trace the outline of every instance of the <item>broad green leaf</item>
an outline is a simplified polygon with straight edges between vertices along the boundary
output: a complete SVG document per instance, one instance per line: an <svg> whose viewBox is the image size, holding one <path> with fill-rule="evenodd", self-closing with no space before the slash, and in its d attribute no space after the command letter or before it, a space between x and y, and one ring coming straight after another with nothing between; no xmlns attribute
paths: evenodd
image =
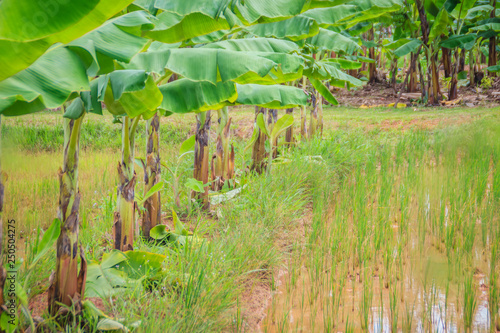
<svg viewBox="0 0 500 333"><path fill-rule="evenodd" d="M50 50L36 61L28 68L5 80L0 82L0 114L7 116L17 116L39 111L48 108L55 108L61 106L70 96L74 92L78 92L90 89L85 67L81 65L81 61L74 53L62 46L56 46Z"/></svg>
<svg viewBox="0 0 500 333"><path fill-rule="evenodd" d="M203 182L200 181L193 178L188 178L185 183L184 185L188 188L196 192L204 192L204 186Z"/></svg>
<svg viewBox="0 0 500 333"><path fill-rule="evenodd" d="M500 72L500 65L496 65L494 66L490 66L485 69L490 72L496 72L494 73Z"/></svg>
<svg viewBox="0 0 500 333"><path fill-rule="evenodd" d="M315 20L301 15L283 21L254 25L245 29L256 36L265 37L271 37L280 39L287 38L294 41L298 41L316 35L319 31L319 27Z"/></svg>
<svg viewBox="0 0 500 333"><path fill-rule="evenodd" d="M414 39L399 47L394 51L394 55L399 58L403 57L408 54L412 52L416 52L418 48L422 43L422 41L418 39Z"/></svg>
<svg viewBox="0 0 500 333"><path fill-rule="evenodd" d="M402 38L386 44L384 46L385 49L390 50L394 50L398 48L411 41L411 39L407 38Z"/></svg>
<svg viewBox="0 0 500 333"><path fill-rule="evenodd" d="M358 14L358 10L356 6L348 4L340 5L328 8L319 8L311 9L301 14L303 16L305 16L315 20L322 28L329 25L338 24L351 18Z"/></svg>
<svg viewBox="0 0 500 333"><path fill-rule="evenodd" d="M496 32L500 32L500 23L488 23L473 27L469 29L472 31L486 31L491 30Z"/></svg>
<svg viewBox="0 0 500 333"><path fill-rule="evenodd" d="M135 70L120 70L108 74L109 80L104 99L107 107L110 112L117 116L125 114L132 118L137 116L144 115L154 112L161 103L163 97L160 91L156 85L152 77L143 71Z"/></svg>
<svg viewBox="0 0 500 333"><path fill-rule="evenodd" d="M324 29L320 29L319 33L313 37L308 39L307 42L317 47L321 50L325 50L337 52L342 52L347 54L351 54L358 50L362 50L360 46L350 38L346 37L339 33Z"/></svg>
<svg viewBox="0 0 500 333"><path fill-rule="evenodd" d="M138 11L129 13L107 22L102 26L95 30L69 43L68 47L79 54L88 69L88 75L92 77L101 74L109 73L115 69L114 60L125 62L129 62L133 56L144 48L148 40L140 37L142 31L150 29L154 26L151 22L156 18L142 11Z"/></svg>
<svg viewBox="0 0 500 333"><path fill-rule="evenodd" d="M143 204L146 200L154 194L159 191L163 188L164 184L163 182L159 182L149 189L147 193L145 195L143 199L139 202L138 203L139 206Z"/></svg>
<svg viewBox="0 0 500 333"><path fill-rule="evenodd" d="M256 141L259 135L259 127L255 124L254 123L254 127L251 139L249 141L246 146L245 145L244 152L245 152L252 147L253 147L253 145Z"/></svg>
<svg viewBox="0 0 500 333"><path fill-rule="evenodd" d="M273 61L244 52L238 52L221 49L195 48L187 48L185 49L171 49L159 51L140 53L133 58L130 64L123 66L129 69L140 69L150 72L162 74L167 69L184 77L193 81L204 81L214 83L219 82L234 81L240 83L246 83L263 76L267 75L272 68L277 64Z"/></svg>
<svg viewBox="0 0 500 333"><path fill-rule="evenodd" d="M345 59L341 58L329 58L331 59L327 59L327 61L340 64L341 68L346 70L357 69L361 68L362 66L363 65L359 62Z"/></svg>
<svg viewBox="0 0 500 333"><path fill-rule="evenodd" d="M457 47L469 50L472 48L476 40L477 36L476 34L466 34L464 35L454 35L449 37L448 39L441 41L439 45L442 47L452 49L457 48Z"/></svg>
<svg viewBox="0 0 500 333"><path fill-rule="evenodd" d="M257 52L265 52L288 53L294 51L299 51L299 46L295 43L290 41L274 39L275 38L249 38L245 39L232 39L208 44L201 47L201 48L205 48L224 49L234 51Z"/></svg>
<svg viewBox="0 0 500 333"><path fill-rule="evenodd" d="M278 109L294 107L300 105L307 105L307 96L302 89L283 85L276 85L266 86L254 84L241 85L237 84L236 87L238 93L238 97L235 104L254 105L267 108Z"/></svg>
<svg viewBox="0 0 500 333"><path fill-rule="evenodd" d="M306 71L305 74L309 79L324 80L330 80L330 84L340 88L344 88L346 84L350 87L351 86L361 86L362 82L358 79L352 76L347 74L340 69L340 64L335 63L327 61L318 61L315 67L310 70Z"/></svg>
<svg viewBox="0 0 500 333"><path fill-rule="evenodd" d="M484 13L489 14L493 9L494 8L490 5L489 4L485 5L482 5L473 7L467 12L466 19L470 20L478 18L481 14L482 13Z"/></svg>
<svg viewBox="0 0 500 333"><path fill-rule="evenodd" d="M158 273L162 270L162 264L165 260L166 256L157 253L153 253L144 251L136 251L127 251L123 253L126 256L127 260L120 263L120 270L126 273L129 278L138 280L148 276L152 278Z"/></svg>
<svg viewBox="0 0 500 333"><path fill-rule="evenodd" d="M160 86L159 88L163 98L160 108L164 110L177 113L200 112L219 109L236 101L237 95L235 84L232 82L219 82L215 85L208 82L196 82L186 79L182 79Z"/></svg>
<svg viewBox="0 0 500 333"><path fill-rule="evenodd" d="M78 1L49 1L27 0L1 0L0 5L0 63L9 65L0 66L0 82L28 67L52 45L58 43L67 43L98 27L110 18L130 4L133 0L100 0Z"/></svg>
<svg viewBox="0 0 500 333"><path fill-rule="evenodd" d="M267 22L280 21L300 14L308 3L308 0L275 0L271 1L267 0L246 0L244 1L235 1L232 3L231 10L247 25L257 23L263 23Z"/></svg>
<svg viewBox="0 0 500 333"><path fill-rule="evenodd" d="M170 235L170 231L168 230L166 225L157 225L150 230L150 237L156 240L161 240L169 236Z"/></svg>
<svg viewBox="0 0 500 333"><path fill-rule="evenodd" d="M102 318L97 324L97 325L96 329L100 331L114 331L127 332L129 331L126 326L117 321L113 320L109 318Z"/></svg>
<svg viewBox="0 0 500 333"><path fill-rule="evenodd" d="M324 86L322 82L318 80L312 78L308 78L313 86L325 99L327 101L333 105L338 105L338 102L334 96L333 96L328 88Z"/></svg>
<svg viewBox="0 0 500 333"><path fill-rule="evenodd" d="M270 136L273 143L275 139L288 128L293 125L293 116L289 114L285 114L274 124L271 135Z"/></svg>
<svg viewBox="0 0 500 333"><path fill-rule="evenodd" d="M262 113L257 114L256 123L259 128L265 135L269 136L269 132L265 121Z"/></svg>
<svg viewBox="0 0 500 333"><path fill-rule="evenodd" d="M431 42L436 38L442 35L446 35L447 36L449 32L448 29L449 21L448 17L448 13L443 7L439 12L434 21L430 30L428 38L429 38L429 42Z"/></svg>
<svg viewBox="0 0 500 333"><path fill-rule="evenodd" d="M61 230L61 221L58 219L54 219L53 223L50 226L44 233L36 249L35 256L29 267L30 271L36 264L52 247L58 238L60 234Z"/></svg>
<svg viewBox="0 0 500 333"><path fill-rule="evenodd" d="M356 6L358 10L358 14L354 17L348 20L347 23L348 23L347 27L351 27L360 22L374 22L377 17L384 15L388 13L400 10L403 5L403 1L399 0L355 0L348 3L355 6Z"/></svg>
<svg viewBox="0 0 500 333"><path fill-rule="evenodd" d="M182 143L180 148L179 153L180 156L192 151L194 151L196 141L195 139L195 135L192 135L184 141Z"/></svg>
<svg viewBox="0 0 500 333"><path fill-rule="evenodd" d="M77 96L66 109L65 113L63 115L64 118L73 119L77 119L81 117L83 115L85 111L85 107L83 102L81 98Z"/></svg>

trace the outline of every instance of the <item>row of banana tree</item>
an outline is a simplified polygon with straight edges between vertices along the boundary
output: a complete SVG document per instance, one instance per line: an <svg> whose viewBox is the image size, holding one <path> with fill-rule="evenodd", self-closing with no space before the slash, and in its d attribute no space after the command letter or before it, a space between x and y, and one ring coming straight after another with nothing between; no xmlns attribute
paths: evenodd
<svg viewBox="0 0 500 333"><path fill-rule="evenodd" d="M301 106L301 136L305 138L322 132L322 100L338 104L328 86L347 87L361 85L361 81L345 73L372 59L356 55L361 50L360 41L350 35L349 30L400 9L403 3L391 0L354 0L342 4L328 0L294 0L201 1L96 0L91 3L78 1L66 5L56 1L52 6L42 6L35 0L3 0L0 13L9 21L0 30L1 59L12 65L3 67L0 72L0 116L18 116L62 106L64 121L63 165L59 172L60 191L58 217L60 228L57 244L57 262L49 290L49 310L52 315L67 314L67 306L80 307L87 279L87 263L78 238L80 193L78 187L79 143L86 113L102 114L108 111L122 127L122 155L117 164L117 201L113 224L114 248L130 252L138 235L149 238L152 229L161 223L161 196L160 118L174 114L195 113L197 124L194 149L194 178L207 185L211 180L213 190L220 190L225 182L234 178L234 151L230 143L231 118L227 108L234 105L253 105L257 107L254 133L252 139L254 170L270 172L279 136L288 129L286 142L292 141L293 107ZM141 163L144 170L145 196L142 201L142 231L138 230L138 203L136 199L135 140L140 121L146 121L147 138ZM210 158L209 133L213 111L218 115L216 153ZM308 130L305 115L308 96L313 103ZM208 185L198 195L203 205L208 208ZM287 115L278 119L276 109L287 109ZM0 213L4 186L0 181ZM5 274L0 274L0 283L4 282Z"/></svg>

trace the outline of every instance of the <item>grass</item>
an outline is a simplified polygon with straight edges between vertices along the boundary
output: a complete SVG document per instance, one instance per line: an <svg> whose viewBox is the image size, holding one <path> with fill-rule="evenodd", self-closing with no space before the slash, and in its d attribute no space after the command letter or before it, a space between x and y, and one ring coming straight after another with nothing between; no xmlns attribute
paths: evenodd
<svg viewBox="0 0 500 333"><path fill-rule="evenodd" d="M103 299L106 311L126 324L138 323L137 332L176 331L202 332L213 331L256 331L259 317L268 312L261 326L265 332L360 330L437 330L443 326L481 330L498 321L498 279L495 268L500 260L495 246L500 232L498 209L500 194L500 144L500 120L495 109L360 109L326 108L324 138L302 142L297 149L285 153L289 163L276 164L271 176L247 176L248 186L238 198L215 207L213 216L194 211L188 217L186 208L181 209L184 221L199 235L205 238L205 246L187 246L180 250L137 242L134 248L167 255L168 279L161 282L163 287L148 293L130 289L117 297ZM18 256L30 261L32 241L38 229L45 230L57 214L58 183L57 170L62 162L62 121L59 114L43 113L2 121L5 148L2 165L8 176L4 217L18 220ZM116 166L120 158L120 128L108 119L90 115L83 126L79 181L82 197L80 239L89 260L98 260L112 248L111 228L115 202ZM173 165L180 143L194 131L194 117L173 116L161 120L161 158L169 165ZM253 109L240 109L230 113L235 123L233 137L237 158L236 167L241 174L250 163L249 152L242 151L252 131ZM27 284L29 297L37 300L47 287L49 274L54 268L55 253L49 253L36 267ZM259 289L271 296L270 289L279 290L268 308L251 308L260 302ZM164 213L174 207L172 188L168 185L162 192ZM191 160L187 158L181 164L181 185L192 173ZM136 149L138 157L143 155L145 136L141 127ZM488 286L489 303L478 298L480 282ZM486 307L491 319L484 323L476 316ZM187 207L188 195L181 196L182 207ZM162 176L168 184L171 180L165 171ZM313 161L308 156L322 156ZM170 288L174 280L178 288ZM21 271L21 281L27 272Z"/></svg>

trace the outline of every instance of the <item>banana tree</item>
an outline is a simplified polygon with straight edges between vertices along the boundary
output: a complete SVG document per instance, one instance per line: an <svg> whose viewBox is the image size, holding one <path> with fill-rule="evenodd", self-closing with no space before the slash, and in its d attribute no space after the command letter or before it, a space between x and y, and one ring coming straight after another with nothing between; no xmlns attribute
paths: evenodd
<svg viewBox="0 0 500 333"><path fill-rule="evenodd" d="M66 312L60 305L70 306L74 304L77 310L82 307L80 301L83 296L85 288L86 262L78 241L80 192L78 188L79 140L83 120L86 112L102 114L101 102L93 97L103 93L107 83L106 76L101 76L89 82L88 78L111 71L113 60L127 61L148 42L133 33L140 34L141 27L135 31L128 28L137 26L151 29L151 23L144 13L136 12L113 19L97 29L65 45L54 46L27 68L0 83L0 114L7 116L18 116L39 111L48 108L56 108L66 103L64 115L64 163L59 172L60 191L58 215L61 222L61 230L57 245L56 272L52 275L48 298L50 313L59 314ZM78 257L80 257L80 272L78 272Z"/></svg>

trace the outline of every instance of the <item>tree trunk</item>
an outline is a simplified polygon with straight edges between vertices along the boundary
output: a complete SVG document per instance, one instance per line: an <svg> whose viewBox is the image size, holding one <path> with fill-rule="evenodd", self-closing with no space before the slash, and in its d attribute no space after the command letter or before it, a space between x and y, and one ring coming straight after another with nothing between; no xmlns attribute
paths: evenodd
<svg viewBox="0 0 500 333"><path fill-rule="evenodd" d="M461 72L465 70L465 59L466 55L465 53L465 49L462 49L460 55L459 61L458 63L459 69L458 67L458 72Z"/></svg>
<svg viewBox="0 0 500 333"><path fill-rule="evenodd" d="M194 175L194 178L204 184L207 184L209 180L209 136L211 120L210 114L211 110L199 113L196 115L197 125L195 137ZM202 207L207 211L210 207L208 196L208 186L204 186L204 191L200 193L198 192L194 193L194 197L198 199L202 203Z"/></svg>
<svg viewBox="0 0 500 333"><path fill-rule="evenodd" d="M229 150L230 132L231 118L228 117L228 110L226 106L222 109L218 110L218 121L217 136L216 151L212 159L211 178L213 182L212 185L212 191L220 191L227 180L232 179L232 175L233 171L230 166L234 164L234 158L231 162L231 155Z"/></svg>
<svg viewBox="0 0 500 333"><path fill-rule="evenodd" d="M439 75L436 62L436 58L437 54L432 56L432 53L430 57L431 59L431 77L432 85L431 83L432 91L432 95L430 99L430 103L434 105L439 105L440 97Z"/></svg>
<svg viewBox="0 0 500 333"><path fill-rule="evenodd" d="M305 140L308 136L307 129L307 125L306 121L307 117L306 112L306 106L302 106L300 110L301 110L301 119L300 123L301 133L301 138ZM305 93L307 91L306 86L307 83L306 78L307 77L303 76L302 81L302 87Z"/></svg>
<svg viewBox="0 0 500 333"><path fill-rule="evenodd" d="M450 50L446 48L441 48L442 52L442 59L444 70L444 74L445 78L451 77L452 73L452 67L450 54Z"/></svg>
<svg viewBox="0 0 500 333"><path fill-rule="evenodd" d="M2 158L1 149L1 114L0 117L0 317L5 309L4 290L4 286L6 278L6 271L3 265L3 225L2 216L4 196L4 191L3 176L1 168L1 156Z"/></svg>
<svg viewBox="0 0 500 333"><path fill-rule="evenodd" d="M271 133L272 131L272 130L277 121L278 117L278 114L277 109L269 109L268 112L268 128ZM272 157L275 158L276 158L278 154L277 147L277 141L278 143L277 137L275 141L273 144L273 148Z"/></svg>
<svg viewBox="0 0 500 333"><path fill-rule="evenodd" d="M375 62L371 63L369 63L369 83L375 83L379 81L377 77L376 64L375 49L375 48L371 47L373 48L369 48L369 58L375 60ZM371 28L369 31L369 40L373 42L374 40L374 33L373 24Z"/></svg>
<svg viewBox="0 0 500 333"><path fill-rule="evenodd" d="M408 92L416 92L417 90L417 73L416 62L418 58L418 54L414 53L411 53L410 69L409 80L407 88Z"/></svg>
<svg viewBox="0 0 500 333"><path fill-rule="evenodd" d="M122 121L122 161L118 165L119 184L117 190L117 210L114 216L114 229L113 229L115 244L115 249L123 251L133 250L133 242L136 232L136 228L137 218L136 214L137 210L137 204L135 201L135 194L136 174L134 168L135 135L140 116L133 118L133 120L126 115Z"/></svg>
<svg viewBox="0 0 500 333"><path fill-rule="evenodd" d="M496 66L497 62L496 41L496 36L493 36L489 38L489 48L488 63L488 67L492 66ZM496 0L491 0L493 9L490 13L490 18L495 18L496 8ZM496 73L489 71L488 76L492 77L496 77Z"/></svg>
<svg viewBox="0 0 500 333"><path fill-rule="evenodd" d="M81 126L84 115L77 119L64 119L64 158L63 167L59 171L60 194L59 199L58 217L61 222L61 232L57 242L56 272L52 274L48 294L48 304L50 315L63 314L64 310L59 303L69 306L74 305L77 312L81 310L81 300L84 294L87 269L87 264L78 240L79 232L79 214L80 194L78 186L78 176L79 146ZM80 271L78 274L78 256L80 256Z"/></svg>
<svg viewBox="0 0 500 333"><path fill-rule="evenodd" d="M315 136L317 128L318 128L318 108L317 91L314 91L312 95L311 94L312 100L312 108L310 114L310 121L309 134L311 138Z"/></svg>
<svg viewBox="0 0 500 333"><path fill-rule="evenodd" d="M420 83L422 94L422 100L425 104L428 99L428 91L427 91L424 79L424 75L420 61L418 61L418 65L420 78Z"/></svg>
<svg viewBox="0 0 500 333"><path fill-rule="evenodd" d="M473 49L471 49L469 54L469 80L471 88L476 86L475 78L476 76L475 68L475 64L473 52Z"/></svg>
<svg viewBox="0 0 500 333"><path fill-rule="evenodd" d="M253 170L260 174L264 171L265 167L265 161L266 155L265 146L265 142L267 138L266 134L264 133L258 128L257 130L258 132L257 140L255 142L253 146L252 154L252 158L253 162L252 163L251 170ZM259 108L257 105L255 108L255 119L257 119L258 113L262 113L265 118L266 114L266 108Z"/></svg>
<svg viewBox="0 0 500 333"><path fill-rule="evenodd" d="M293 132L293 125L286 129L285 136L286 147L290 147L292 146L294 141ZM286 110L286 114L289 114L293 116L293 112L294 110L293 108L289 108Z"/></svg>
<svg viewBox="0 0 500 333"><path fill-rule="evenodd" d="M160 121L158 112L152 118L148 120L146 126L147 137L146 150L146 166L144 174L144 194L146 194L150 189L161 181L161 167L159 149L159 134L160 136L159 127ZM161 223L161 194L159 190L144 202L144 212L142 222L142 231L143 235L146 239L150 239L150 230Z"/></svg>

